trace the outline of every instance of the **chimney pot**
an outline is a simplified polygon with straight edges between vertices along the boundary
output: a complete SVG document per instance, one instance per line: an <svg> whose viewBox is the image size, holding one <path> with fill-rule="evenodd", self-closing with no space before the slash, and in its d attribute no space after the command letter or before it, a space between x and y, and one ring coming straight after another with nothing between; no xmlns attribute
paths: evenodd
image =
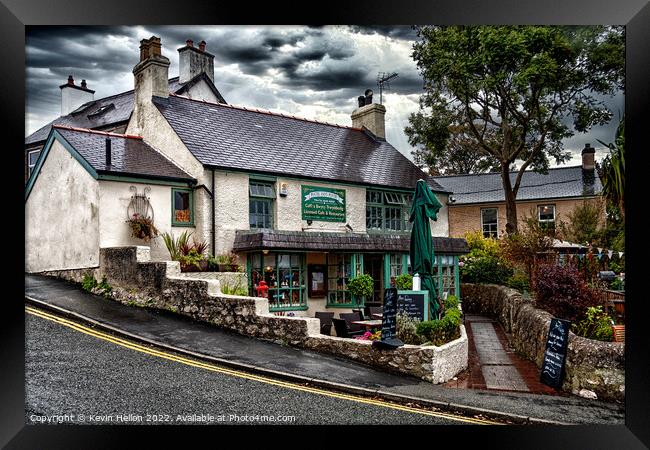
<svg viewBox="0 0 650 450"><path fill-rule="evenodd" d="M199 50L201 51L205 51L206 45L206 43L203 39L199 44Z"/></svg>
<svg viewBox="0 0 650 450"><path fill-rule="evenodd" d="M74 85L74 80L72 75L69 75L67 82L68 85Z"/></svg>
<svg viewBox="0 0 650 450"><path fill-rule="evenodd" d="M87 89L87 84L85 79L83 79L81 83L81 87L85 89Z"/></svg>
<svg viewBox="0 0 650 450"><path fill-rule="evenodd" d="M363 107L365 104L365 97L363 96L359 96L358 99L358 105L359 107Z"/></svg>
<svg viewBox="0 0 650 450"><path fill-rule="evenodd" d="M193 40L188 39L187 41L186 39L186 45L189 47L193 47Z"/></svg>
<svg viewBox="0 0 650 450"><path fill-rule="evenodd" d="M106 145L106 167L111 166L111 140L108 136L105 141Z"/></svg>

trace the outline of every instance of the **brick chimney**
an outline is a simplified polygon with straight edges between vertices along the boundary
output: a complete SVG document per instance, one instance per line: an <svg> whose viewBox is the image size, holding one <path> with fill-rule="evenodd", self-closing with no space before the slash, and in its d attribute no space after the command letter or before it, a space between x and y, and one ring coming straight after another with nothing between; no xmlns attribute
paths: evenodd
<svg viewBox="0 0 650 450"><path fill-rule="evenodd" d="M198 48L193 46L193 41L188 39L185 46L178 49L179 55L179 83L186 83L200 73L205 73L214 83L214 55L205 51L206 45L205 41L200 41Z"/></svg>
<svg viewBox="0 0 650 450"><path fill-rule="evenodd" d="M153 36L149 39L143 39L140 43L140 62L133 68L134 79L135 99L136 105L142 102L149 102L152 96L167 98L169 94L168 79L168 71L170 63L169 59L161 55L161 42L159 37Z"/></svg>
<svg viewBox="0 0 650 450"><path fill-rule="evenodd" d="M595 169L595 149L589 145L591 143L587 143L581 153L582 155L582 166L583 170L587 171L591 171Z"/></svg>
<svg viewBox="0 0 650 450"><path fill-rule="evenodd" d="M358 97L358 101L359 107L353 111L351 116L352 120L352 127L365 128L368 130L378 138L385 140L385 117L386 109L383 105L372 103L373 91L369 89L365 91L365 95Z"/></svg>
<svg viewBox="0 0 650 450"><path fill-rule="evenodd" d="M587 143L581 153L582 155L582 169L583 191L583 195L594 195L595 189L595 149Z"/></svg>
<svg viewBox="0 0 650 450"><path fill-rule="evenodd" d="M76 86L72 75L69 75L67 83L60 85L61 93L61 116L67 115L82 105L86 103L94 100L94 91L87 88L86 80L82 80L81 86Z"/></svg>

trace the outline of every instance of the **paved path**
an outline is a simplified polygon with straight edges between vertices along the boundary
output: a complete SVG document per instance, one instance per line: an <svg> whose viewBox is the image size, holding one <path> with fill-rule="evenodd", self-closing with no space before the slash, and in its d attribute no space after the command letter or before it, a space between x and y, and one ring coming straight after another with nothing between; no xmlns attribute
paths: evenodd
<svg viewBox="0 0 650 450"><path fill-rule="evenodd" d="M467 314L464 318L468 338L469 350L468 370L459 376L457 380L447 383L445 386L472 389L529 392L537 394L554 395L567 395L539 382L539 370L534 363L517 355L510 346L506 335L498 322L485 316Z"/></svg>
<svg viewBox="0 0 650 450"><path fill-rule="evenodd" d="M535 391L525 392L479 389L450 389L412 377L386 373L346 359L266 342L235 334L167 312L123 305L117 302L83 292L78 285L42 276L25 275L26 297L83 316L100 324L186 351L230 362L239 365L259 368L271 372L281 372L305 379L315 379L356 389L364 389L374 395L407 397L417 403L418 399L461 408L469 408L475 411L488 410L519 416L572 423L597 423L624 424L624 411L622 405L590 400L574 396L566 397L555 395L535 395ZM562 417L558 418L558 411L563 411Z"/></svg>

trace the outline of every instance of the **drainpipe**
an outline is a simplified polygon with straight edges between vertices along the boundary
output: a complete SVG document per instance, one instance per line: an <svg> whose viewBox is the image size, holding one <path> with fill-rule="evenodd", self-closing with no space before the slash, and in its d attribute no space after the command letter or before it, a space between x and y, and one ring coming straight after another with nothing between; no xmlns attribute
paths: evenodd
<svg viewBox="0 0 650 450"><path fill-rule="evenodd" d="M216 256L216 229L215 216L216 218L215 209L215 198L216 194L215 187L215 172L212 168L211 192L212 190L211 203L211 212L212 234L212 250L213 256Z"/></svg>

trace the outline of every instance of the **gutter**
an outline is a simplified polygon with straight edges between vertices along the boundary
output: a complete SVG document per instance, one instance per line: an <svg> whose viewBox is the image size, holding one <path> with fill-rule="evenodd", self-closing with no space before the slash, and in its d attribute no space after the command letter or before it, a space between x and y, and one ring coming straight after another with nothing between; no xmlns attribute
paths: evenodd
<svg viewBox="0 0 650 450"><path fill-rule="evenodd" d="M211 198L211 223L212 227L211 231L212 239L212 250L213 256L216 256L216 237L215 200L216 191L215 190L215 172L214 167L211 171L211 189L212 193Z"/></svg>

